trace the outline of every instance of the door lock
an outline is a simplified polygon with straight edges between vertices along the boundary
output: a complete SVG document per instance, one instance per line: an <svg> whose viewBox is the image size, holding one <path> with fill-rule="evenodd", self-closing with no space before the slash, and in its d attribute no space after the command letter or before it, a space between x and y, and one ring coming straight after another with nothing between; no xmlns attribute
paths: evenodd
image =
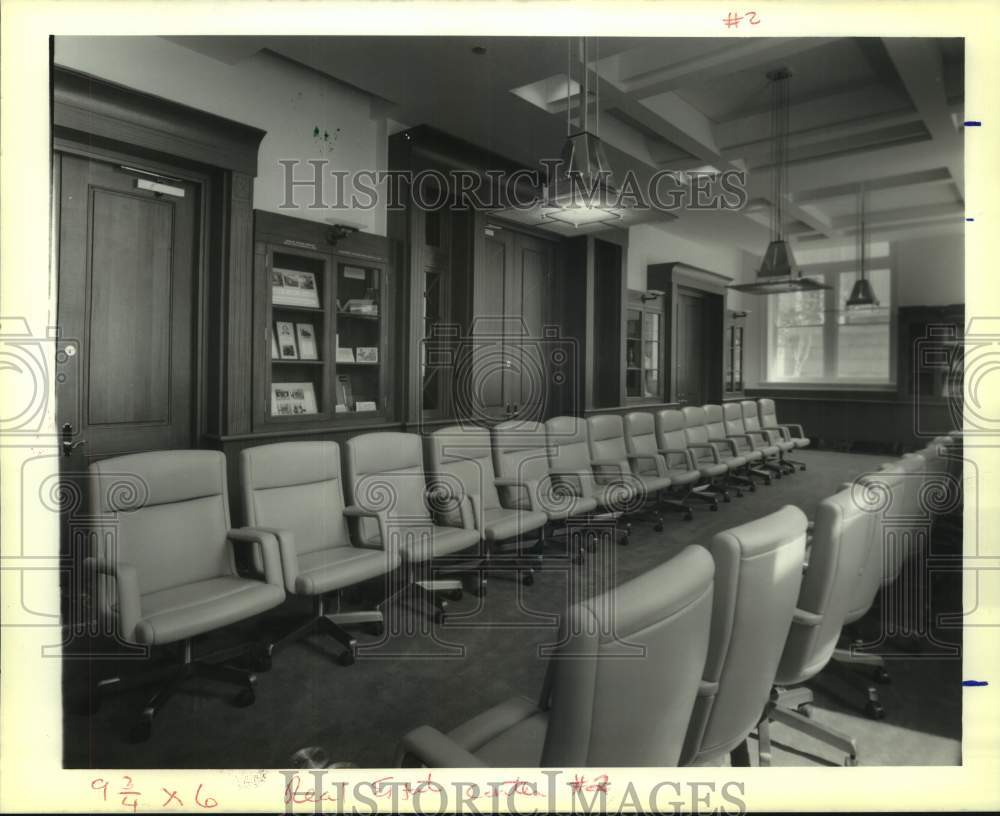
<svg viewBox="0 0 1000 816"><path fill-rule="evenodd" d="M81 439L74 442L72 438L74 431L72 423L64 423L61 429L62 436L61 447L62 455L67 456L72 455L73 451L81 446L86 444L86 440Z"/></svg>

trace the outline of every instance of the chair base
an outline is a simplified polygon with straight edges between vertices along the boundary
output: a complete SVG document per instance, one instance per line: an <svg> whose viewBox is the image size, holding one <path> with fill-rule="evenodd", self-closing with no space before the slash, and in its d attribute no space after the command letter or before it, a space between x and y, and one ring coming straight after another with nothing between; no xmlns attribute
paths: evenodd
<svg viewBox="0 0 1000 816"><path fill-rule="evenodd" d="M266 670L270 668L272 655L286 646L317 630L331 637L345 649L336 660L342 665L352 665L355 661L357 650L357 640L342 626L366 624L378 624L379 634L384 624L383 613L378 609L328 613L325 607L325 600L323 596L315 596L313 604L313 613L309 618L300 623L276 640L268 643L263 652L257 659L255 666L258 670Z"/></svg>
<svg viewBox="0 0 1000 816"><path fill-rule="evenodd" d="M771 699L758 726L759 766L764 767L771 766L772 756L770 733L770 722L779 722L803 734L841 751L844 755L844 766L857 766L857 747L855 739L832 728L816 722L810 717L813 693L807 687L797 687L789 689L776 687L772 691Z"/></svg>
<svg viewBox="0 0 1000 816"><path fill-rule="evenodd" d="M891 684L891 677L885 667L884 658L880 655L855 652L852 648L837 647L834 651L829 666L836 668L846 673L848 666L871 667L872 671L865 683L866 700L864 710L866 715L872 719L884 719L885 711L881 701L879 692L876 684ZM851 679L857 678L857 673L850 672ZM856 641L854 647L860 644Z"/></svg>
<svg viewBox="0 0 1000 816"><path fill-rule="evenodd" d="M221 661L213 663L192 660L191 642L189 638L182 642L182 660L180 664L158 673L152 677L148 675L131 678L126 682L119 676L107 678L96 682L90 689L88 700L88 713L95 713L104 697L111 693L120 693L158 681L157 688L149 698L129 732L129 741L135 743L144 742L150 738L154 718L185 682L194 677L204 677L221 682L234 684L242 688L232 700L235 707L247 707L255 702L256 675L253 671L226 664L226 659L246 653L247 647L241 646L208 656Z"/></svg>

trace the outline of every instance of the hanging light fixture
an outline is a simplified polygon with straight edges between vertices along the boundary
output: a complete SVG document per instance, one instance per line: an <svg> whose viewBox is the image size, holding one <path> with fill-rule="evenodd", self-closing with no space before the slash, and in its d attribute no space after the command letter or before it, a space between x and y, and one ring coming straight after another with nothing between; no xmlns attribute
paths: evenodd
<svg viewBox="0 0 1000 816"><path fill-rule="evenodd" d="M857 255L859 263L859 275L846 302L845 307L851 310L860 310L868 308L877 308L879 304L870 282L865 276L866 248L865 217L866 192L863 183L859 187L857 213Z"/></svg>
<svg viewBox="0 0 1000 816"><path fill-rule="evenodd" d="M606 155L603 143L599 137L600 93L599 81L595 79L595 103L594 132L589 131L590 84L587 38L580 38L578 46L583 73L582 81L579 85L580 99L576 133L572 129L572 40L568 41L567 51L566 98L566 123L567 135L561 154L559 173L551 189L545 189L545 200L541 208L542 214L547 220L560 222L576 227L615 222L622 218L621 210L607 205L614 192L611 182L611 168Z"/></svg>
<svg viewBox="0 0 1000 816"><path fill-rule="evenodd" d="M751 294L774 294L788 292L821 290L832 288L809 278L804 278L795 263L791 248L784 238L784 204L787 188L787 147L789 127L789 81L792 75L785 67L766 74L771 86L771 165L772 181L771 240L765 251L754 282L729 286L728 288Z"/></svg>

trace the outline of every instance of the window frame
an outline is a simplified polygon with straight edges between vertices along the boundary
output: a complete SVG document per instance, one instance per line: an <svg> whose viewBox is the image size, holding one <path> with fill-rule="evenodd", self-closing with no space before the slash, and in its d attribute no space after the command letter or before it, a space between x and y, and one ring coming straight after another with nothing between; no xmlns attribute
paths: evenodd
<svg viewBox="0 0 1000 816"><path fill-rule="evenodd" d="M888 256L871 259L870 269L887 269L889 273L890 302L889 307L889 365L888 380L846 379L836 377L839 332L841 325L836 318L844 311L844 304L839 302L839 276L844 273L857 272L857 264L853 261L844 261L812 264L801 267L803 277L817 277L833 288L823 291L824 301L823 344L823 374L822 378L772 379L772 362L771 353L777 330L774 311L776 294L765 296L764 312L765 326L761 334L761 355L765 377L760 386L772 389L805 390L841 390L887 392L895 392L898 387L898 276L893 257Z"/></svg>

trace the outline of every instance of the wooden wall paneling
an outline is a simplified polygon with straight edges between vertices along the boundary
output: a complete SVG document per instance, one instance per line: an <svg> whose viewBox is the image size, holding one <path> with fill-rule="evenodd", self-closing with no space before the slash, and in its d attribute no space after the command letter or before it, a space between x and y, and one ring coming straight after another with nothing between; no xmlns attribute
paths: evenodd
<svg viewBox="0 0 1000 816"><path fill-rule="evenodd" d="M254 273L253 238L252 178L242 173L232 173L227 181L226 188L229 215L227 248L223 273L226 280L225 317L227 329L226 362L225 433L229 435L249 432L252 426L253 362L253 333L256 329L253 314Z"/></svg>

